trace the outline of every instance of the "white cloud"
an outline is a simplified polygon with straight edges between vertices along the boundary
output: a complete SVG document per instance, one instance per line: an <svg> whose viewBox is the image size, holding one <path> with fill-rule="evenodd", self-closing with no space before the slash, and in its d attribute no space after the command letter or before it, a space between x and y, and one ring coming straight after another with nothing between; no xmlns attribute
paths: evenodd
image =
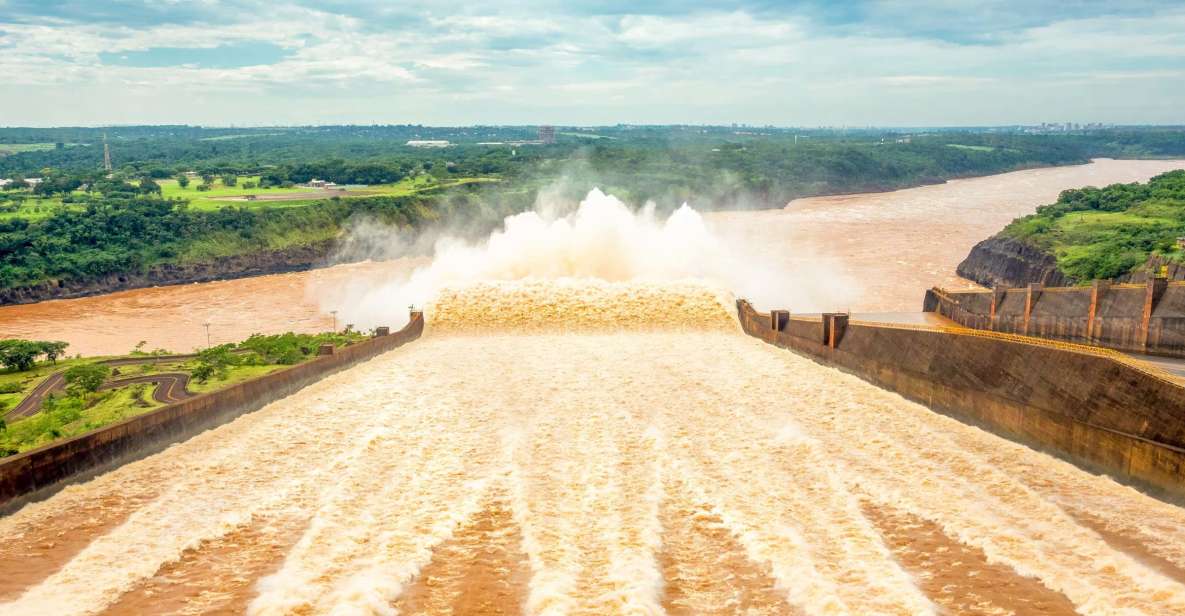
<svg viewBox="0 0 1185 616"><path fill-rule="evenodd" d="M0 95L6 100L5 123L46 123L58 110L47 109L45 99L83 89L102 90L104 97L169 100L169 110L149 108L145 121L204 121L213 113L264 123L298 116L302 122L333 121L321 99L334 96L356 121L409 121L431 123L514 122L545 116L560 123L742 121L779 124L948 123L1020 122L1058 117L1080 121L1185 122L1185 111L1173 112L1171 102L1185 100L1185 10L1166 10L1144 16L1068 18L1034 27L1016 27L981 41L957 42L874 28L825 28L798 14L773 15L742 10L695 12L678 15L598 15L500 7L471 7L456 15L427 6L408 16L380 15L388 21L280 4L263 19L246 12L241 21L138 26L72 22L47 18L34 23L0 23ZM274 64L220 69L183 65L160 68L104 65L101 54L141 52L161 47L206 48L253 41L282 47L288 55ZM957 9L943 0L931 0L910 10L927 11L931 23ZM1001 12L1006 3L999 0L984 10ZM1060 87L1059 96L1043 94Z"/></svg>

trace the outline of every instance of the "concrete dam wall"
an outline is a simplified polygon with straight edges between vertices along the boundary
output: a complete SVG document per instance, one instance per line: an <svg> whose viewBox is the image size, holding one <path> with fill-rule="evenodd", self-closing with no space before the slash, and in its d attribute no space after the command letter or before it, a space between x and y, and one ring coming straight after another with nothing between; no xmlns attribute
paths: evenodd
<svg viewBox="0 0 1185 616"><path fill-rule="evenodd" d="M68 483L80 481L135 459L149 455L288 395L326 376L419 338L425 328L422 313L415 312L407 326L388 335L382 327L380 334L369 340L338 349L333 353L213 392L188 399L73 438L0 460L0 514L12 511L25 503L49 496Z"/></svg>
<svg viewBox="0 0 1185 616"><path fill-rule="evenodd" d="M934 288L927 292L924 310L938 313L966 327L1096 345L1131 352L1178 357L1185 357L1185 283L1153 278L1141 284L1113 284L1099 280L1088 287L1045 287L1035 284L1022 288L999 288L989 291L969 291L949 292Z"/></svg>
<svg viewBox="0 0 1185 616"><path fill-rule="evenodd" d="M1177 500L1185 496L1185 389L1166 377L1105 355L1085 353L1036 340L1025 342L981 332L956 333L930 328L855 322L842 315L825 315L821 318L792 318L785 310L759 314L747 301L738 301L738 315L745 333L844 370L940 412L974 423L1007 437L1063 457L1083 466Z"/></svg>

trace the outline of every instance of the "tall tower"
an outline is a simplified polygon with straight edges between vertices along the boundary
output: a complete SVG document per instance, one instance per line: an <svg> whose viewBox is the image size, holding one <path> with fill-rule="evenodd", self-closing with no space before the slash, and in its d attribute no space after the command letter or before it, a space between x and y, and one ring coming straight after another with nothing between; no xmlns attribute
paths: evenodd
<svg viewBox="0 0 1185 616"><path fill-rule="evenodd" d="M555 144L555 127L553 126L543 125L538 127L538 141L544 144Z"/></svg>
<svg viewBox="0 0 1185 616"><path fill-rule="evenodd" d="M112 171L112 166L109 145L107 141L107 136L105 132L103 136L104 156L104 170L111 174Z"/></svg>

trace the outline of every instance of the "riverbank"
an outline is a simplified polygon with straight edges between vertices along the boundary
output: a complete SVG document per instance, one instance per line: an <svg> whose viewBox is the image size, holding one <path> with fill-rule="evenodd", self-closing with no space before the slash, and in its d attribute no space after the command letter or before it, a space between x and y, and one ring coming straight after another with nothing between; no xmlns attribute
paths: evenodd
<svg viewBox="0 0 1185 616"><path fill-rule="evenodd" d="M715 212L704 215L713 232L754 260L774 260L797 274L793 296L777 297L777 306L757 304L760 309L784 306L800 313L850 309L857 312L918 312L926 289L935 286L970 288L977 286L958 276L954 269L974 245L1017 217L1033 212L1037 206L1054 201L1064 188L1142 181L1170 169L1185 167L1185 161L1117 160L1100 159L1090 164L1027 170L893 192L801 199L780 210ZM332 310L345 311L358 289L405 277L426 258L354 263L288 273L186 285L146 288L90 297L0 307L0 337L69 340L72 351L88 355L125 353L142 339L150 348L164 347L180 353L206 343L205 322L215 343L239 340L254 332L321 331L333 326ZM392 306L393 313L407 306Z"/></svg>

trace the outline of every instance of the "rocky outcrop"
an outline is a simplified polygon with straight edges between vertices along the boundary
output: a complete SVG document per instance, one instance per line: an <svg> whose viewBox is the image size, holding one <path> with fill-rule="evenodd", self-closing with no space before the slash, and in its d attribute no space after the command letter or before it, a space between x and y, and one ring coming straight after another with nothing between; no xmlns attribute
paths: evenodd
<svg viewBox="0 0 1185 616"><path fill-rule="evenodd" d="M101 294L124 290L156 286L202 282L305 270L324 263L335 245L334 239L305 245L215 258L209 261L184 264L158 264L140 272L127 272L88 279L56 280L33 285L0 289L0 305L30 303L52 299L62 299Z"/></svg>
<svg viewBox="0 0 1185 616"><path fill-rule="evenodd" d="M1047 286L1067 286L1075 283L1058 269L1055 257L1037 248L1011 238L998 235L978 243L958 266L956 271L961 276L988 287L1000 286L1019 287L1032 283L1040 283Z"/></svg>

